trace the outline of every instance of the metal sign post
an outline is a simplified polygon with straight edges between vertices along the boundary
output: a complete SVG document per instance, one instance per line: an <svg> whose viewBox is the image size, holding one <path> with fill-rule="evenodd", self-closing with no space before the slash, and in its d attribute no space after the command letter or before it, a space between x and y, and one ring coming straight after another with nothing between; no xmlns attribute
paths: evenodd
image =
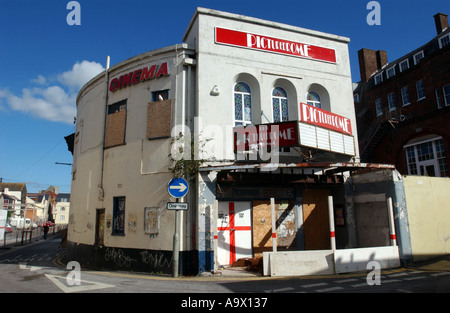
<svg viewBox="0 0 450 313"><path fill-rule="evenodd" d="M179 214L179 210L175 210L175 229L173 241L173 277L176 278L178 277L179 261ZM178 203L178 198L177 201Z"/></svg>
<svg viewBox="0 0 450 313"><path fill-rule="evenodd" d="M170 195L176 199L176 203L168 203L167 209L175 210L175 231L173 239L173 277L178 278L179 260L179 209L187 210L187 204L181 203L179 202L179 198L183 198L187 194L188 190L188 184L186 180L182 178L174 178L169 182L168 187L168 191Z"/></svg>

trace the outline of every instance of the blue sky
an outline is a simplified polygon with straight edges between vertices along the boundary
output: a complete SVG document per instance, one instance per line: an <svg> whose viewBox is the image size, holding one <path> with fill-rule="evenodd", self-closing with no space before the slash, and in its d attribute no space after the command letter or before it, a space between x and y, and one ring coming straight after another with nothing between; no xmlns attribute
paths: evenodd
<svg viewBox="0 0 450 313"><path fill-rule="evenodd" d="M0 175L4 182L25 182L29 192L36 192L51 185L60 187L60 192L70 192L71 176L71 167L54 163L72 163L72 157L63 138L76 130L72 120L76 113L75 99L80 87L104 68L108 54L111 58L111 65L147 51L180 43L189 22L198 6L259 18L343 36L350 38L349 50L352 74L352 80L356 82L360 80L357 51L362 48L386 50L390 62L431 40L436 34L433 15L439 12L450 14L450 0L380 0L381 25L369 25L365 19L371 11L366 8L370 0L310 1L294 0L260 1L188 0L156 1L150 0L79 0L81 25L68 25L66 18L71 11L66 8L69 0L0 0Z"/></svg>

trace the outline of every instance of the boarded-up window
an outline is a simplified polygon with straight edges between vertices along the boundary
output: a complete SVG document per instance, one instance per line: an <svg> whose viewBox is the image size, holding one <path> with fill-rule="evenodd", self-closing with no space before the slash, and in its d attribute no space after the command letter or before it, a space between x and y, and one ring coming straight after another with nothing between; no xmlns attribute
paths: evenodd
<svg viewBox="0 0 450 313"><path fill-rule="evenodd" d="M170 100L161 100L163 101L150 102L148 105L147 118L147 138L150 139L169 138L171 135L172 106L171 100Z"/></svg>
<svg viewBox="0 0 450 313"><path fill-rule="evenodd" d="M127 99L119 102L112 104L108 106L108 112L106 120L105 141L104 146L105 148L112 147L125 144L126 117L127 107Z"/></svg>
<svg viewBox="0 0 450 313"><path fill-rule="evenodd" d="M253 203L253 246L255 257L261 256L261 253L265 251L272 251L272 237L271 208L270 201L264 200L255 200ZM277 236L277 246L279 250L295 250L297 247L297 240L296 242L297 230L295 220L295 207L293 201L281 201L276 201L275 205Z"/></svg>

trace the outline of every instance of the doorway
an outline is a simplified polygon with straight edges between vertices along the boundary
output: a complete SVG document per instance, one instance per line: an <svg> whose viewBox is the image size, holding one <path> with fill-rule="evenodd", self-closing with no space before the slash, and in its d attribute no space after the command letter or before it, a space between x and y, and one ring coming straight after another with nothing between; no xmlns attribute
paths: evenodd
<svg viewBox="0 0 450 313"><path fill-rule="evenodd" d="M231 265L237 260L243 258L253 258L252 243L251 210L252 205L250 201L218 201L218 218L217 222L218 240L218 256L217 260L220 265Z"/></svg>
<svg viewBox="0 0 450 313"><path fill-rule="evenodd" d="M331 248L330 235L328 205L328 197L331 193L330 189L303 189L303 222L304 232L305 250L326 250Z"/></svg>
<svg viewBox="0 0 450 313"><path fill-rule="evenodd" d="M104 244L104 232L105 214L105 210L104 208L102 209L97 209L96 212L96 219L95 238L95 244L101 246L105 245Z"/></svg>
<svg viewBox="0 0 450 313"><path fill-rule="evenodd" d="M436 173L438 173L439 172L435 169L438 169L438 165L436 161L434 160L430 160L421 162L418 163L420 170L419 176L420 175L425 176L436 177Z"/></svg>

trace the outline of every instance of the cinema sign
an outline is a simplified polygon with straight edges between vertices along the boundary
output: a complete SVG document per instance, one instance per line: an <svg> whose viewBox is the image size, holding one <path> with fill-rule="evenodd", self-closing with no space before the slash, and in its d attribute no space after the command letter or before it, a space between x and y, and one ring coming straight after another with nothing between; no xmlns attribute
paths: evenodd
<svg viewBox="0 0 450 313"><path fill-rule="evenodd" d="M350 119L315 107L304 103L300 103L300 111L301 121L333 130L351 135L352 134L351 123Z"/></svg>
<svg viewBox="0 0 450 313"><path fill-rule="evenodd" d="M269 124L239 126L234 128L234 133L235 143L234 148L235 152L241 152L245 151L258 150L262 148L273 147L289 147L298 145L298 126L296 121L284 122Z"/></svg>
<svg viewBox="0 0 450 313"><path fill-rule="evenodd" d="M157 78L169 76L169 74L167 62L160 64L155 64L141 68L135 70L112 79L109 86L109 90L112 92L116 92L116 91L138 83L143 82Z"/></svg>
<svg viewBox="0 0 450 313"><path fill-rule="evenodd" d="M318 46L268 36L252 33L221 28L216 26L215 31L215 41L217 44L221 44L244 48L286 55L334 63L336 63L336 57L335 50Z"/></svg>
<svg viewBox="0 0 450 313"><path fill-rule="evenodd" d="M269 150L268 147L272 149L299 146L348 155L355 156L355 145L350 123L349 119L333 113L315 108L305 104L306 108L301 105L301 109L304 110L301 114L301 120L268 124L241 126L234 128L234 149L236 153L258 151L262 149Z"/></svg>

